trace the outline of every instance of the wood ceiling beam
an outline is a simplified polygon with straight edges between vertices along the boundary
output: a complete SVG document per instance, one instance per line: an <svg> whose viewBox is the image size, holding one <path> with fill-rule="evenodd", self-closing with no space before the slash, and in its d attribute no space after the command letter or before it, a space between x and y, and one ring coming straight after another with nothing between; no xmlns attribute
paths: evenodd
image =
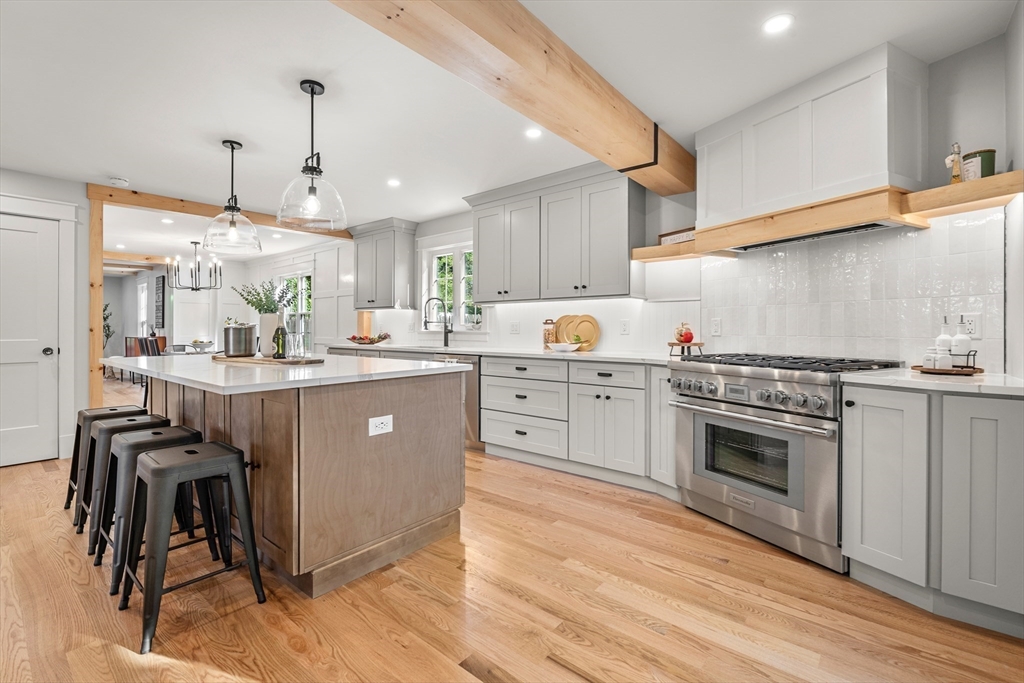
<svg viewBox="0 0 1024 683"><path fill-rule="evenodd" d="M644 166L625 174L663 197L695 190L696 160L688 152L618 91L521 4L512 0L418 0L414 2L395 2L388 0L332 0L337 6L442 67L616 169Z"/></svg>
<svg viewBox="0 0 1024 683"><path fill-rule="evenodd" d="M153 270L155 266L151 265L144 265L139 263L131 262L126 263L122 262L104 260L103 265L104 269L113 269L129 271Z"/></svg>
<svg viewBox="0 0 1024 683"><path fill-rule="evenodd" d="M115 261L123 263L140 264L149 264L153 265L165 263L166 257L153 255L128 253L117 251L102 251L102 257L104 262L111 261Z"/></svg>
<svg viewBox="0 0 1024 683"><path fill-rule="evenodd" d="M101 202L111 205L166 211L212 218L224 212L223 207L182 199L172 198L125 189L92 184L88 184L87 195L91 202ZM240 212L256 225L343 239L352 239L351 233L347 230L324 232L298 229L277 225L276 216L244 210Z"/></svg>

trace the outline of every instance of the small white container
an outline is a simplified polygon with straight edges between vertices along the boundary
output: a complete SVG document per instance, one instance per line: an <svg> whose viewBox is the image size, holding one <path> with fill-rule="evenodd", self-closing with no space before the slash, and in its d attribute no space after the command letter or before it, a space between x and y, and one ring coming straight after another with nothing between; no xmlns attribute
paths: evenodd
<svg viewBox="0 0 1024 683"><path fill-rule="evenodd" d="M953 360L948 350L940 348L934 358L934 367L937 369L953 369Z"/></svg>
<svg viewBox="0 0 1024 683"><path fill-rule="evenodd" d="M952 345L952 337L949 333L950 329L948 322L948 316L943 316L943 323L940 328L940 333L936 338L935 342L936 349L941 349L950 350Z"/></svg>
<svg viewBox="0 0 1024 683"><path fill-rule="evenodd" d="M922 367L927 368L936 368L936 347L928 347L928 348L923 358Z"/></svg>
<svg viewBox="0 0 1024 683"><path fill-rule="evenodd" d="M957 330L956 334L952 339L950 353L954 355L966 356L971 350L971 338L966 332L966 324L963 320L963 316L961 316L961 321L956 325Z"/></svg>

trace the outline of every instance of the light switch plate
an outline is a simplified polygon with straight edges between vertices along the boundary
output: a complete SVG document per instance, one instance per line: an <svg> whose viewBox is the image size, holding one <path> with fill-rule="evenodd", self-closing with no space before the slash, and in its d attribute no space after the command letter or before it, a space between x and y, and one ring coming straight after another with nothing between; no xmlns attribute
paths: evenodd
<svg viewBox="0 0 1024 683"><path fill-rule="evenodd" d="M966 334L972 339L982 339L982 326L983 314L976 312L961 313L966 327Z"/></svg>
<svg viewBox="0 0 1024 683"><path fill-rule="evenodd" d="M620 322L620 335L630 335L630 323L629 319L621 319Z"/></svg>
<svg viewBox="0 0 1024 683"><path fill-rule="evenodd" d="M369 436L379 435L389 433L393 431L393 416L389 414L384 416L374 417L369 419Z"/></svg>
<svg viewBox="0 0 1024 683"><path fill-rule="evenodd" d="M520 321L512 321L510 324L510 334L516 335L520 334Z"/></svg>
<svg viewBox="0 0 1024 683"><path fill-rule="evenodd" d="M722 332L722 322L721 318L711 318L711 336L721 336Z"/></svg>

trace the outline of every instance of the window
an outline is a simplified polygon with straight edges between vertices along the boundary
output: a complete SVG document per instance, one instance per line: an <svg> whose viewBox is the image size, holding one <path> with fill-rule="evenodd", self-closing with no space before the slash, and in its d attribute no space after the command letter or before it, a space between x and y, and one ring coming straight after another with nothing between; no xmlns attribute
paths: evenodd
<svg viewBox="0 0 1024 683"><path fill-rule="evenodd" d="M279 282L284 284L295 296L292 304L284 310L285 328L288 333L302 333L307 352L312 352L312 279L310 274L297 274L281 278Z"/></svg>
<svg viewBox="0 0 1024 683"><path fill-rule="evenodd" d="M140 336L146 336L148 333L147 327L148 321L148 282L142 282L137 285L138 320L139 324Z"/></svg>
<svg viewBox="0 0 1024 683"><path fill-rule="evenodd" d="M425 285L424 307L428 298L439 298L443 304L432 301L429 310L424 308L424 312L430 322L440 322L442 315L450 316L454 330L478 330L482 328L483 309L473 302L473 252L470 245L466 245L435 249L427 253L424 259ZM439 327L435 324L431 329Z"/></svg>

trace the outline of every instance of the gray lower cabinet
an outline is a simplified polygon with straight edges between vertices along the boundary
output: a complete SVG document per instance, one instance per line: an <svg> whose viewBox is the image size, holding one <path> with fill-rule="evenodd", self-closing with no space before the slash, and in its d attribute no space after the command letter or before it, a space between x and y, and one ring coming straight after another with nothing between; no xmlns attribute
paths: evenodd
<svg viewBox="0 0 1024 683"><path fill-rule="evenodd" d="M516 449L564 460L568 458L568 427L566 422L485 409L480 410L480 438L483 442Z"/></svg>
<svg viewBox="0 0 1024 683"><path fill-rule="evenodd" d="M1018 613L1024 613L1024 462L1024 401L954 396L943 399L941 591L946 593Z"/></svg>
<svg viewBox="0 0 1024 683"><path fill-rule="evenodd" d="M482 376L480 384L480 404L482 408L511 412L519 414L554 419L563 421L567 419L567 384L559 382L486 376Z"/></svg>
<svg viewBox="0 0 1024 683"><path fill-rule="evenodd" d="M379 350L371 349L349 348L342 347L340 348L336 347L334 348L328 348L326 352L329 355L342 355L347 356L370 357L377 358L381 357L381 353Z"/></svg>
<svg viewBox="0 0 1024 683"><path fill-rule="evenodd" d="M670 374L668 368L652 367L650 373L650 400L649 411L650 437L650 477L656 481L672 487L677 487L676 472L676 462L675 425L677 408L669 405L668 401L676 398L669 384Z"/></svg>
<svg viewBox="0 0 1024 683"><path fill-rule="evenodd" d="M842 553L848 557L921 586L927 586L928 496L928 396L922 393L855 387L845 387L842 432Z"/></svg>
<svg viewBox="0 0 1024 683"><path fill-rule="evenodd" d="M569 460L641 476L645 475L646 467L646 392L641 389L630 389L579 384L569 384Z"/></svg>

